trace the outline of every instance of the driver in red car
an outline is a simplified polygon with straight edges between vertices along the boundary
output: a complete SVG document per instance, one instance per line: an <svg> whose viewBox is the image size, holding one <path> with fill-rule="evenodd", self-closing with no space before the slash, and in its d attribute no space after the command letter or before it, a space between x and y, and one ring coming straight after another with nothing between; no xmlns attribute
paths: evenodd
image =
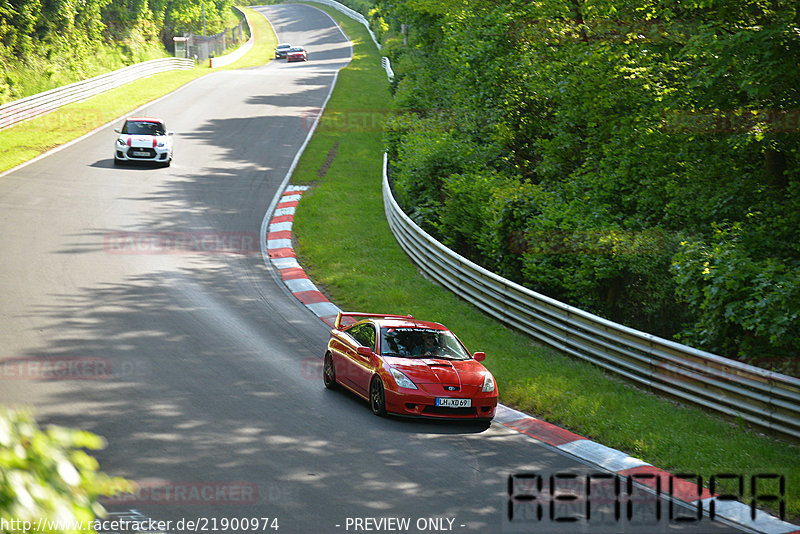
<svg viewBox="0 0 800 534"><path fill-rule="evenodd" d="M425 356L434 356L438 353L438 349L435 335L431 332L426 332L423 336L423 345L417 345L413 351L413 355L418 357Z"/></svg>

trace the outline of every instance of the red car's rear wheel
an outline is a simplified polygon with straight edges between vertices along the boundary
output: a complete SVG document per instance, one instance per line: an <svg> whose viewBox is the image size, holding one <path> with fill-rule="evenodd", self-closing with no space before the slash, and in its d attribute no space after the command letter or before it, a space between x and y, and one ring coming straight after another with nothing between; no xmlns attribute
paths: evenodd
<svg viewBox="0 0 800 534"><path fill-rule="evenodd" d="M325 354L323 366L323 379L325 387L329 389L333 389L336 387L335 370L332 359L332 356L329 352Z"/></svg>

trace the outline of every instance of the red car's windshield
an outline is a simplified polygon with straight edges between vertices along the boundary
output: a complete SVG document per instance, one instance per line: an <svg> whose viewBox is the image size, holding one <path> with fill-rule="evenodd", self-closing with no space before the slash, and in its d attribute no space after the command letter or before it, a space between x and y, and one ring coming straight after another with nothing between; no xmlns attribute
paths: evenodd
<svg viewBox="0 0 800 534"><path fill-rule="evenodd" d="M391 356L413 358L417 357L430 358L438 358L458 360L466 360L472 358L453 334L447 331L434 329L411 327L381 327L380 354L384 356Z"/></svg>

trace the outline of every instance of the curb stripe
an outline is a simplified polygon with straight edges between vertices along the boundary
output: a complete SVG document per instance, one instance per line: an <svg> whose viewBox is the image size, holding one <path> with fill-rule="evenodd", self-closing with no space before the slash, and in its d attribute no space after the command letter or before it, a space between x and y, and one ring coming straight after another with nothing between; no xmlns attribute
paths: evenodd
<svg viewBox="0 0 800 534"><path fill-rule="evenodd" d="M293 207L288 207L280 208L276 207L274 214L277 216L291 215L293 216L295 208Z"/></svg>
<svg viewBox="0 0 800 534"><path fill-rule="evenodd" d="M296 255L293 248L291 229L293 225L294 212L304 192L309 188L305 186L288 186L281 196L268 226L267 243L267 250L271 265L280 272L281 278L291 293L313 313L332 328L337 315L340 310L325 297L316 287L296 260Z"/></svg>
<svg viewBox="0 0 800 534"><path fill-rule="evenodd" d="M679 478L668 472L650 465L620 471L618 474L625 476L631 476L640 483L654 489L658 489L662 494L667 493L680 500L686 502L695 502L698 500L709 499L713 496L708 489L702 487L684 478Z"/></svg>
<svg viewBox="0 0 800 534"><path fill-rule="evenodd" d="M526 418L521 420L505 423L506 426L523 433L536 439L557 447L567 443L586 439L566 430L541 420L529 418Z"/></svg>
<svg viewBox="0 0 800 534"><path fill-rule="evenodd" d="M292 248L272 248L268 249L270 258L285 258L289 257L294 258L295 254Z"/></svg>
<svg viewBox="0 0 800 534"><path fill-rule="evenodd" d="M320 316L320 319L327 324L332 328L335 326L335 321L338 315L339 314L335 315L332 315Z"/></svg>
<svg viewBox="0 0 800 534"><path fill-rule="evenodd" d="M703 501L704 509L708 510L714 506L716 516L723 517L732 521L755 529L759 532L767 534L796 534L800 533L797 526L790 524L764 512L756 510L756 520L751 519L751 508L746 504L736 501L717 501L710 499L712 502Z"/></svg>
<svg viewBox="0 0 800 534"><path fill-rule="evenodd" d="M560 449L574 455L589 461L609 471L616 473L628 469L645 465L651 465L639 459L630 456L625 453L590 440L586 439L581 439L564 444L558 447Z"/></svg>
<svg viewBox="0 0 800 534"><path fill-rule="evenodd" d="M305 304L314 304L322 302L327 302L328 300L322 293L316 290L306 290L293 293L297 298Z"/></svg>
<svg viewBox="0 0 800 534"><path fill-rule="evenodd" d="M288 267L280 271L282 277L284 281L302 278L309 279L301 267Z"/></svg>
<svg viewBox="0 0 800 534"><path fill-rule="evenodd" d="M304 278L294 278L285 280L285 284L294 295L304 303L308 303L305 299L300 297L306 297L307 294L312 296L307 298L314 298L313 302L319 302L318 297L321 293L316 288L312 282L306 277Z"/></svg>
<svg viewBox="0 0 800 534"><path fill-rule="evenodd" d="M275 217L271 220L271 224L274 224L287 222L292 223L293 221L293 212L290 214L277 216Z"/></svg>
<svg viewBox="0 0 800 534"><path fill-rule="evenodd" d="M291 230L293 225L293 221L289 220L291 221L277 222L269 225L268 230L269 233L286 231L291 232Z"/></svg>
<svg viewBox="0 0 800 534"><path fill-rule="evenodd" d="M498 404L495 414L494 420L507 426L507 423L514 421L519 421L523 419L530 419L529 415L501 404Z"/></svg>
<svg viewBox="0 0 800 534"><path fill-rule="evenodd" d="M291 241L291 230L281 230L279 231L271 231L268 233L267 240L269 241L278 239L282 239L286 240Z"/></svg>
<svg viewBox="0 0 800 534"><path fill-rule="evenodd" d="M272 260L272 264L281 272L285 269L296 268L300 268L299 264L294 257L285 257L281 258L277 257Z"/></svg>
<svg viewBox="0 0 800 534"><path fill-rule="evenodd" d="M332 317L329 324L333 325L340 309L328 300L323 301L307 304L307 306L313 313L319 317Z"/></svg>

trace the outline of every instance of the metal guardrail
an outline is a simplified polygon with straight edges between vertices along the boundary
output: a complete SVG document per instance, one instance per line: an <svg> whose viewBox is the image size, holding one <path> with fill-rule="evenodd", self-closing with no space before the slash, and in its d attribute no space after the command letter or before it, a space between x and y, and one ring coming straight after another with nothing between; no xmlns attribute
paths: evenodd
<svg viewBox="0 0 800 534"><path fill-rule="evenodd" d="M387 57L382 57L381 60L382 67L385 71L389 82L394 81L395 74L391 66L391 60Z"/></svg>
<svg viewBox="0 0 800 534"><path fill-rule="evenodd" d="M787 436L800 439L800 379L762 369L689 347L623 326L554 300L494 274L455 253L434 239L411 220L398 205L392 193L387 174L387 159L384 155L383 195L386 218L399 244L426 275L499 320L520 330L556 349L585 360L641 386Z"/></svg>
<svg viewBox="0 0 800 534"><path fill-rule="evenodd" d="M0 107L0 130L18 123L55 110L65 105L80 101L146 76L171 70L190 69L194 67L194 61L190 59L174 58L161 58L133 65L108 73L60 87L7 103Z"/></svg>

